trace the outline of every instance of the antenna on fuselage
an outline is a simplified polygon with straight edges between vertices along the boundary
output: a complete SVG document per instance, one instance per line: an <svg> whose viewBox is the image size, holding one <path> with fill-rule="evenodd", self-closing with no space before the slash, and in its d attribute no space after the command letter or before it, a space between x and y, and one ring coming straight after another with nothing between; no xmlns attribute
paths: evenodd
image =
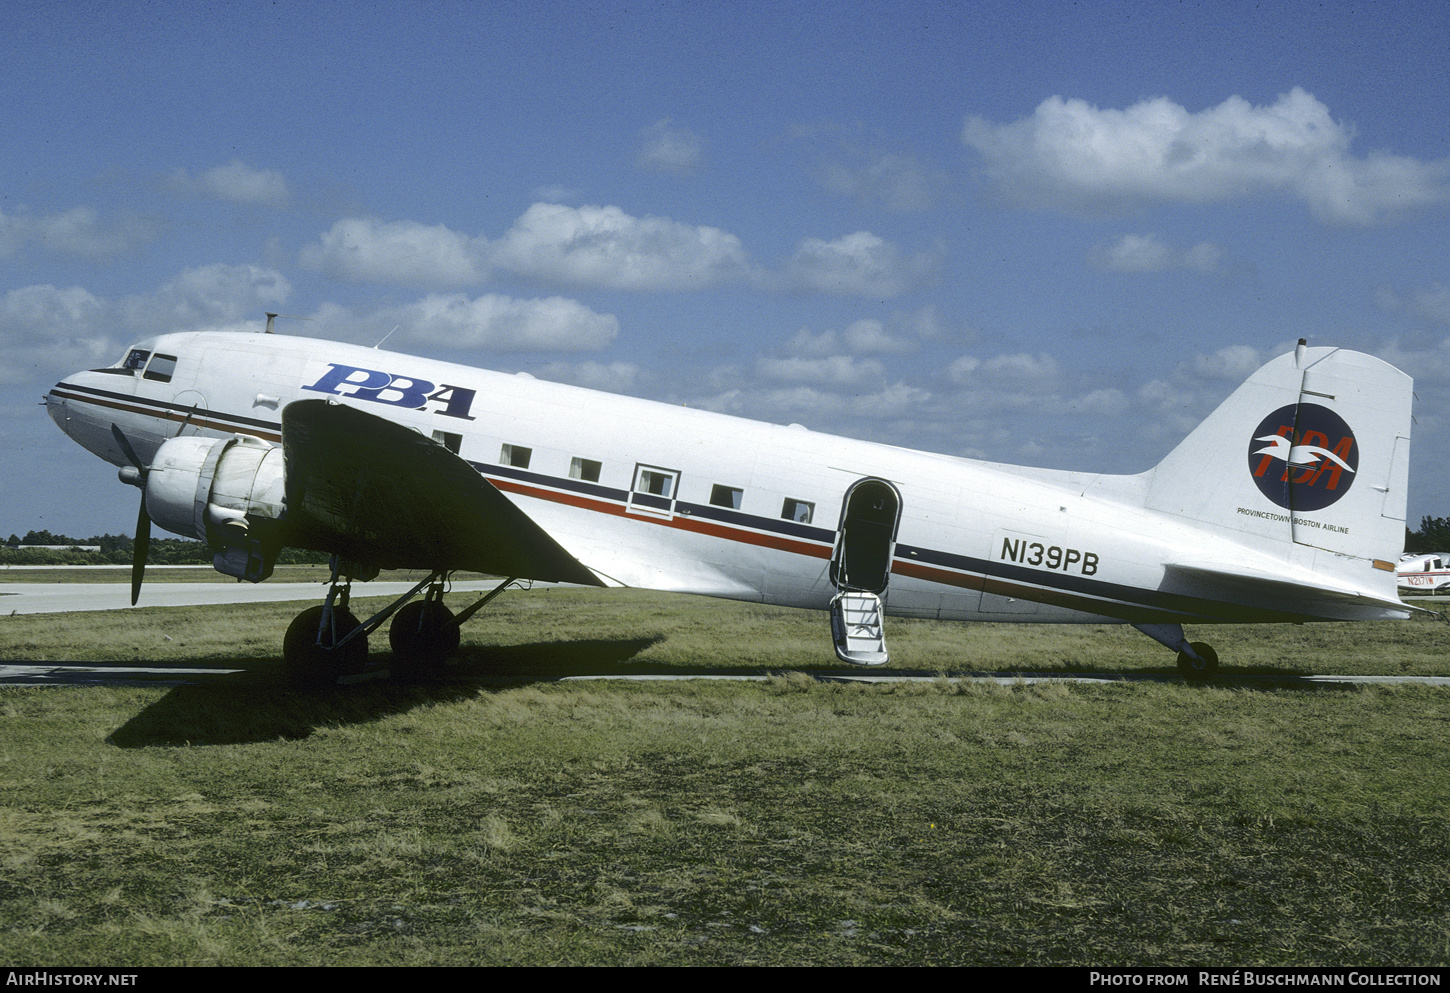
<svg viewBox="0 0 1450 993"><path fill-rule="evenodd" d="M267 319L264 333L269 334L275 333L274 330L275 319L280 316L284 318L310 321L315 319L298 315L286 315L268 312L265 315Z"/></svg>

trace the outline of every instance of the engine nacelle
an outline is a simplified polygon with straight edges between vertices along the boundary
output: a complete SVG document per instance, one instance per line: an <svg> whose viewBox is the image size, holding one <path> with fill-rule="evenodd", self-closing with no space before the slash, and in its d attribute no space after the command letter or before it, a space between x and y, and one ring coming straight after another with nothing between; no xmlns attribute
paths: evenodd
<svg viewBox="0 0 1450 993"><path fill-rule="evenodd" d="M166 530L205 541L214 554L214 567L224 574L257 583L271 575L280 546L280 527L286 516L284 451L255 438L241 435L228 438L178 437L163 442L146 473L144 492L146 509L153 521Z"/></svg>

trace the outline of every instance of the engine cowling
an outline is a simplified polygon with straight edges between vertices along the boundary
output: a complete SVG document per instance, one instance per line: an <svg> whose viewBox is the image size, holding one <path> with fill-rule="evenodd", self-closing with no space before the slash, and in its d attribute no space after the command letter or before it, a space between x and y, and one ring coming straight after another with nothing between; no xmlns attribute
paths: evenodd
<svg viewBox="0 0 1450 993"><path fill-rule="evenodd" d="M155 523L171 532L205 541L214 553L214 567L222 573L257 583L271 575L281 543L280 530L286 515L284 455L282 449L250 436L239 435L221 439L194 436L170 438L160 446L145 475L144 498L147 512ZM128 470L122 469L122 478L127 480Z"/></svg>

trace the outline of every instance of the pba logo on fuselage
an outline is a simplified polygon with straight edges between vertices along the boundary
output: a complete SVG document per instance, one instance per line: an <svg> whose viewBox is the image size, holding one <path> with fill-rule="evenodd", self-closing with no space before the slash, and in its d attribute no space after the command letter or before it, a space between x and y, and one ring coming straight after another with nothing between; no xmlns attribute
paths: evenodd
<svg viewBox="0 0 1450 993"><path fill-rule="evenodd" d="M432 409L435 414L469 420L475 419L470 410L476 395L475 390L447 384L438 384L416 377L336 363L328 363L328 371L311 384L303 384L301 389L416 410Z"/></svg>
<svg viewBox="0 0 1450 993"><path fill-rule="evenodd" d="M1264 496L1277 505L1291 511L1313 511L1328 507L1343 497L1351 488L1358 468L1359 454L1356 439L1348 424L1332 410L1316 404L1301 403L1282 407L1267 416L1253 433L1248 446L1248 466L1251 477Z"/></svg>

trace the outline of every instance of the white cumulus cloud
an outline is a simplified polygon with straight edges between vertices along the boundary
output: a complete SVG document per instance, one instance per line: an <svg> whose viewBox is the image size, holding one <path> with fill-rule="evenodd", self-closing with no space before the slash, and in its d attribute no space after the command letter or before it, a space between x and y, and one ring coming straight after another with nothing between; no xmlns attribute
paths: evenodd
<svg viewBox="0 0 1450 993"><path fill-rule="evenodd" d="M10 359L0 373L0 383L16 377L60 375L77 369L108 366L119 360L123 346L146 337L170 331L227 328L285 301L291 287L277 271L257 266L230 266L217 264L190 269L150 293L107 300L77 286L32 285L9 291L0 300L0 345Z"/></svg>
<svg viewBox="0 0 1450 993"><path fill-rule="evenodd" d="M1351 153L1352 129L1332 119L1328 107L1298 87L1268 106L1255 106L1237 96L1195 114L1163 97L1144 100L1123 110L1097 108L1080 99L1047 98L1030 117L1000 125L972 115L965 122L962 141L979 152L987 178L1008 198L1027 206L1082 212L1121 211L1153 202L1205 203L1275 193L1301 199L1321 221L1368 225L1398 211L1446 201L1450 161L1427 162L1380 152L1358 157Z"/></svg>
<svg viewBox="0 0 1450 993"><path fill-rule="evenodd" d="M868 382L880 382L884 374L884 366L876 359L863 359L842 355L821 358L761 358L758 362L758 371L767 380L801 383L831 387L846 387Z"/></svg>
<svg viewBox="0 0 1450 993"><path fill-rule="evenodd" d="M800 330L788 344L788 350L797 355L819 358L837 354L843 350L855 354L885 354L910 352L916 348L916 343L912 338L896 332L883 321L870 318L864 318L850 324L843 331L828 330L815 334L807 329ZM893 325L903 322L893 320Z"/></svg>
<svg viewBox="0 0 1450 993"><path fill-rule="evenodd" d="M107 366L118 360L121 343L111 337L110 314L106 303L80 287L58 288L53 285L33 285L8 291L0 300L0 347L5 348L6 362L0 364L0 384L6 385L44 381L78 369Z"/></svg>
<svg viewBox="0 0 1450 993"><path fill-rule="evenodd" d="M896 296L913 288L929 276L934 267L932 260L924 256L907 257L897 246L868 231L861 231L830 241L811 237L802 241L784 269L787 284L798 288L830 293L882 298Z"/></svg>
<svg viewBox="0 0 1450 993"><path fill-rule="evenodd" d="M59 213L35 216L22 211L7 215L0 210L0 258L16 255L26 245L32 243L53 251L92 257L114 256L131 250L155 237L155 226L136 217L103 220L97 210L88 206L78 206Z"/></svg>
<svg viewBox="0 0 1450 993"><path fill-rule="evenodd" d="M411 221L384 222L366 218L350 218L337 221L316 243L303 247L299 260L302 266L351 282L396 284L441 288L461 287L482 281L487 271L487 241L454 232L442 224L430 226Z"/></svg>
<svg viewBox="0 0 1450 993"><path fill-rule="evenodd" d="M413 303L378 313L375 323L402 325L409 337L452 348L484 348L502 351L527 350L570 351L601 349L611 343L619 333L617 317L599 313L576 301L557 297L522 299L490 293L475 298L457 294L431 294Z"/></svg>
<svg viewBox="0 0 1450 993"><path fill-rule="evenodd" d="M1095 248L1089 255L1090 264L1107 271L1126 273L1152 272L1185 269L1207 274L1217 271L1223 252L1211 242L1202 242L1186 250L1179 250L1162 241L1156 234L1127 234L1113 244Z"/></svg>
<svg viewBox="0 0 1450 993"><path fill-rule="evenodd" d="M491 258L496 266L532 278L589 286L633 290L682 290L697 289L744 277L750 266L739 238L715 227L689 225L661 217L635 217L614 206L584 206L576 208L556 204L534 203L491 248Z"/></svg>
<svg viewBox="0 0 1450 993"><path fill-rule="evenodd" d="M175 188L192 194L240 203L282 208L288 204L291 195L281 171L270 169L254 169L237 159L211 169L193 178L184 168L173 171L171 182Z"/></svg>
<svg viewBox="0 0 1450 993"><path fill-rule="evenodd" d="M291 285L277 270L255 265L228 265L218 263L186 270L151 294L126 296L118 305L121 318L128 327L153 333L210 328L235 323L282 304L291 293Z"/></svg>

